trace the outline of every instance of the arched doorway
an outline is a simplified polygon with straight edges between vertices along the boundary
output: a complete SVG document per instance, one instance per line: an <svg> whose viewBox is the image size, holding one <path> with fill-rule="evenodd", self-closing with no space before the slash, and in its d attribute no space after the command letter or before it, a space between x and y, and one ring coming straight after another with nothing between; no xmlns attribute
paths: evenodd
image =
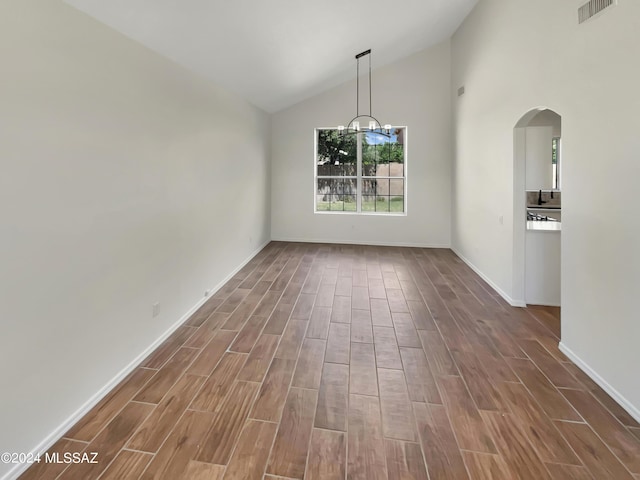
<svg viewBox="0 0 640 480"><path fill-rule="evenodd" d="M536 107L527 112L515 123L514 130L513 239L513 287L514 299L518 305L537 304L541 305L560 306L560 272L561 190L561 118L558 113L545 107Z"/></svg>

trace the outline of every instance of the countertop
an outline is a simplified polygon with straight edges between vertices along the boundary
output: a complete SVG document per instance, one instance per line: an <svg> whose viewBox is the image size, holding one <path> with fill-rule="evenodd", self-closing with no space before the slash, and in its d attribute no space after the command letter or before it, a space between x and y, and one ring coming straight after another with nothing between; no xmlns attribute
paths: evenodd
<svg viewBox="0 0 640 480"><path fill-rule="evenodd" d="M527 221L527 230L530 231L553 232L561 232L561 222L551 221Z"/></svg>

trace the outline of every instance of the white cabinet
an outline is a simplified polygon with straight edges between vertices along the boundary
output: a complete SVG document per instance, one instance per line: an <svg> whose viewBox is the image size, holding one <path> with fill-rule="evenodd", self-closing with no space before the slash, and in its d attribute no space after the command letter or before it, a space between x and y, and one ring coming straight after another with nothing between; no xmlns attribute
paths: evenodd
<svg viewBox="0 0 640 480"><path fill-rule="evenodd" d="M527 304L557 306L561 306L561 259L560 255L561 249L561 235L559 230L554 231L546 230L528 230L526 232L526 241L525 254L526 258L525 295ZM543 224L548 222L539 222ZM556 222L549 222L551 224Z"/></svg>

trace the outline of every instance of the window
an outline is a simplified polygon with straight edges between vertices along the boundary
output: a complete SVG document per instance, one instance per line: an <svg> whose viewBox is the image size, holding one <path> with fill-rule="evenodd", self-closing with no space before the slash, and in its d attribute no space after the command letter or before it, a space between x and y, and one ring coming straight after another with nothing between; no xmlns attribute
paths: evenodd
<svg viewBox="0 0 640 480"><path fill-rule="evenodd" d="M560 190L560 138L555 136L552 140L552 189L556 190Z"/></svg>
<svg viewBox="0 0 640 480"><path fill-rule="evenodd" d="M390 136L383 135L378 131L366 131L356 134L341 135L337 129L316 129L315 194L315 212L322 212L402 214L406 212L406 157L405 152L406 128L392 128Z"/></svg>

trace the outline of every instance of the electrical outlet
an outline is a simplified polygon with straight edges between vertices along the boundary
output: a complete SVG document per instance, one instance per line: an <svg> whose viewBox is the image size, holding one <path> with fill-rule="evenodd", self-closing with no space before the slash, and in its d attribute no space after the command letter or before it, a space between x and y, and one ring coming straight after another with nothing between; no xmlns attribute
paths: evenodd
<svg viewBox="0 0 640 480"><path fill-rule="evenodd" d="M154 303L152 306L152 317L154 318L158 316L159 314L159 310L160 304L158 303Z"/></svg>
<svg viewBox="0 0 640 480"><path fill-rule="evenodd" d="M204 295L204 297L208 297L210 295L211 291L209 290L205 290Z"/></svg>
<svg viewBox="0 0 640 480"><path fill-rule="evenodd" d="M500 216L499 216L498 220L501 225L503 225L504 221L504 217L502 215Z"/></svg>

